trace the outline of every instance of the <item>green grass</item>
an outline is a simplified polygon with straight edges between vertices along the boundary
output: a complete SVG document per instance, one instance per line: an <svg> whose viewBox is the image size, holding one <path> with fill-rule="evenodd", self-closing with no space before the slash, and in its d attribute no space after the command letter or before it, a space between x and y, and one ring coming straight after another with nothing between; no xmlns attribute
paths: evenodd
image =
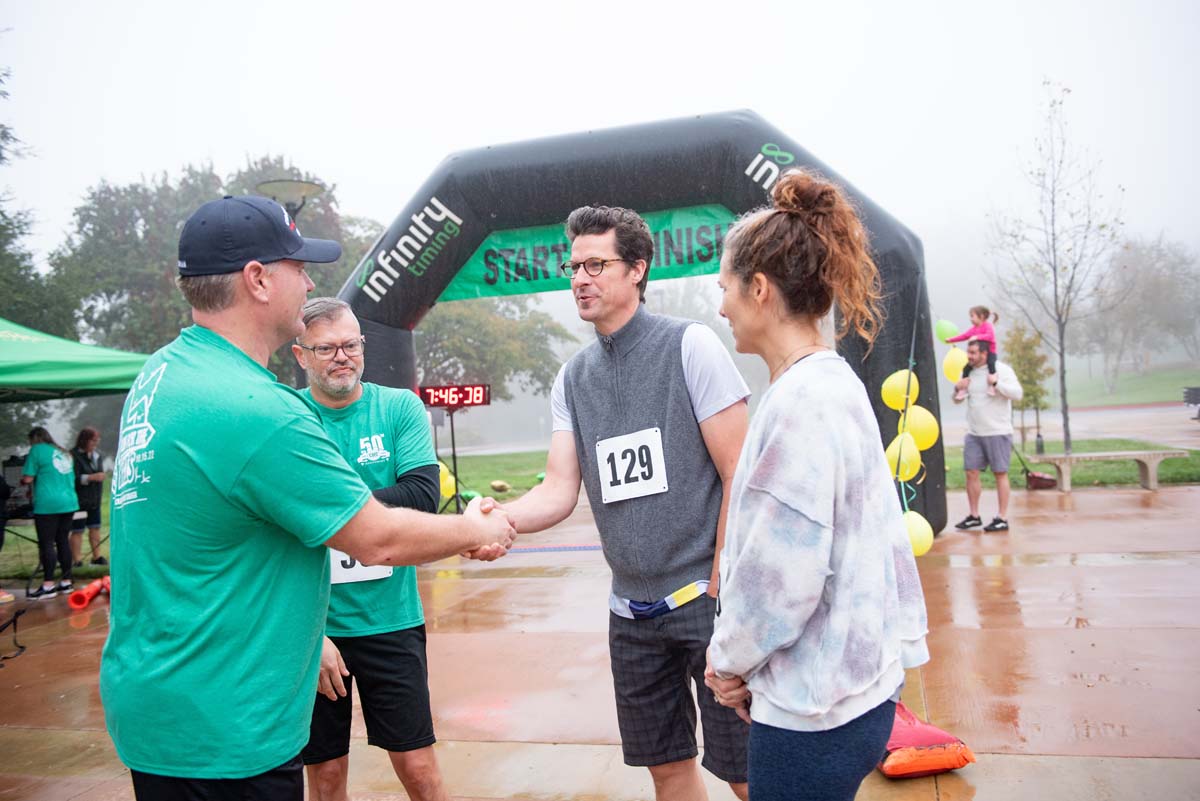
<svg viewBox="0 0 1200 801"><path fill-rule="evenodd" d="M538 483L537 474L545 469L547 451L522 453L461 456L458 461L463 487L503 501L518 498ZM1074 487L1097 485L1135 485L1139 483L1137 465L1131 460L1119 462L1082 463L1073 468L1072 478ZM9 535L0 556L0 579L26 579L38 564L37 545ZM1200 451L1192 450L1188 458L1166 460L1158 467L1161 484L1200 483ZM1122 439L1075 440L1072 450L1082 452L1159 449L1166 447L1143 441ZM965 486L961 445L945 449L947 490L961 490ZM93 567L87 564L91 550L84 535L84 567L75 569L76 583L106 574L108 567ZM1025 486L1020 464L1014 457L1010 471L1010 483L1015 489ZM108 535L108 488L106 484L102 505L102 536ZM496 492L489 487L492 480L503 480L512 486L508 492ZM1031 468L1054 475L1053 466L1036 463L1029 458ZM1046 450L1051 453L1062 453L1061 442L1046 442ZM996 487L991 473L983 473L982 482L987 489ZM17 530L31 539L35 538L33 527L23 527ZM107 555L107 542L102 550Z"/></svg>
<svg viewBox="0 0 1200 801"><path fill-rule="evenodd" d="M1139 485L1138 465L1133 459L1126 461L1080 463L1072 466L1072 484L1074 488L1097 485ZM1158 475L1161 484L1200 483L1200 451L1191 450L1189 458L1164 460L1159 466ZM1073 440L1073 453L1110 451L1175 449L1145 441L1124 439ZM946 489L958 490L966 488L961 445L945 448L946 476ZM1024 476L1020 462L1013 456L1009 474L1010 485L1015 488L1024 488ZM1031 469L1055 476L1053 465L1036 463L1036 456L1025 454ZM1046 442L1046 452L1051 453L1063 453L1062 442ZM990 472L984 472L981 478L984 487L995 488L995 480Z"/></svg>
<svg viewBox="0 0 1200 801"><path fill-rule="evenodd" d="M537 475L546 468L547 451L535 451L523 453L459 456L458 465L462 488L503 501L517 498L539 483ZM490 483L496 480L507 482L512 488L506 492L497 492L490 487ZM446 464L452 466L447 457ZM452 504L448 511L453 511Z"/></svg>
<svg viewBox="0 0 1200 801"><path fill-rule="evenodd" d="M1118 380L1116 392L1108 394L1105 389L1103 379L1099 377L1088 379L1086 371L1076 367L1068 371L1068 398L1072 408L1147 403L1166 401L1182 402L1183 387L1200 386L1200 368L1178 366L1152 370L1142 375L1131 372L1122 372ZM1057 410L1057 378L1053 376L1046 381L1055 397L1050 404Z"/></svg>

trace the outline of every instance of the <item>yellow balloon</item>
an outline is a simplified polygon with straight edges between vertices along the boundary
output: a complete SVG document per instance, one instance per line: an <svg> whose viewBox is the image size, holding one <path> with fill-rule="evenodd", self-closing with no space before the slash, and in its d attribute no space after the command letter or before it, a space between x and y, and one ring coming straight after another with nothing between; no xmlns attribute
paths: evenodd
<svg viewBox="0 0 1200 801"><path fill-rule="evenodd" d="M922 515L915 511L911 510L904 513L904 520L914 556L919 557L924 555L931 549L934 538L932 527Z"/></svg>
<svg viewBox="0 0 1200 801"><path fill-rule="evenodd" d="M888 407L898 411L904 409L906 405L915 404L919 393L919 384L916 374L908 370L899 370L888 376L882 384L881 393L883 401Z"/></svg>
<svg viewBox="0 0 1200 801"><path fill-rule="evenodd" d="M968 361L966 352L955 346L951 348L944 358L942 366L945 377L953 383L957 383L962 377L962 371Z"/></svg>
<svg viewBox="0 0 1200 801"><path fill-rule="evenodd" d="M897 429L898 434L906 431L912 435L919 450L923 451L928 449L937 441L939 434L939 427L937 419L924 407L914 405L901 414Z"/></svg>
<svg viewBox="0 0 1200 801"><path fill-rule="evenodd" d="M444 499L452 498L455 494L457 489L456 481L449 469L444 463L439 462L440 490L441 497Z"/></svg>
<svg viewBox="0 0 1200 801"><path fill-rule="evenodd" d="M920 453L912 434L906 432L898 435L887 448L885 453L892 475L902 481L908 481L917 475L922 463Z"/></svg>

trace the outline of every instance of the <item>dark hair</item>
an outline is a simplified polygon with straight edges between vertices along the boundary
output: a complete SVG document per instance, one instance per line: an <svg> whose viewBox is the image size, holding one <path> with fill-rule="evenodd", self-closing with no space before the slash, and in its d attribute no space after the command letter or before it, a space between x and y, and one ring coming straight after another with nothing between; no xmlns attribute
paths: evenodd
<svg viewBox="0 0 1200 801"><path fill-rule="evenodd" d="M986 354L991 352L992 344L989 340L974 339L968 345L968 349L971 345L975 345L977 349Z"/></svg>
<svg viewBox="0 0 1200 801"><path fill-rule="evenodd" d="M602 235L614 229L618 256L628 262L627 269L640 260L645 260L646 269L638 285L640 302L644 302L645 291L654 251L654 243L648 225L640 215L626 208L603 206L583 206L571 212L566 222L566 236L572 243L578 235Z"/></svg>
<svg viewBox="0 0 1200 801"><path fill-rule="evenodd" d="M974 306L969 309L969 312L979 315L985 321L991 316L993 322L998 322L999 318L999 314L990 312L989 308L985 306L980 305L978 306Z"/></svg>
<svg viewBox="0 0 1200 801"><path fill-rule="evenodd" d="M95 439L99 437L99 430L90 426L85 426L78 433L74 447L77 449L83 449Z"/></svg>
<svg viewBox="0 0 1200 801"><path fill-rule="evenodd" d="M870 253L867 233L854 207L839 187L812 173L794 169L782 175L771 190L772 206L745 214L726 236L725 247L731 271L747 284L755 273L762 272L780 289L791 315L825 316L836 300L841 318L837 333L839 338L852 330L870 345L877 335L883 318L879 272Z"/></svg>
<svg viewBox="0 0 1200 801"><path fill-rule="evenodd" d="M43 443L49 444L59 450L63 450L53 438L46 428L39 426L35 426L29 431L28 438L31 445Z"/></svg>

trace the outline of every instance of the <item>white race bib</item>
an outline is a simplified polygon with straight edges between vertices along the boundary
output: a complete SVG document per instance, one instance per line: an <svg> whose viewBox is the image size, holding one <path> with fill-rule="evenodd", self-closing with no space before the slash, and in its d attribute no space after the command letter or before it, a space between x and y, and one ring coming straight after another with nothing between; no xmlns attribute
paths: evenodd
<svg viewBox="0 0 1200 801"><path fill-rule="evenodd" d="M329 548L331 563L331 584L338 584L368 581L386 578L391 576L393 572L393 567L387 565L367 566L360 564L351 556L333 548Z"/></svg>
<svg viewBox="0 0 1200 801"><path fill-rule="evenodd" d="M667 476L660 429L655 427L597 442L597 461L603 503L608 503L662 493L668 490Z"/></svg>

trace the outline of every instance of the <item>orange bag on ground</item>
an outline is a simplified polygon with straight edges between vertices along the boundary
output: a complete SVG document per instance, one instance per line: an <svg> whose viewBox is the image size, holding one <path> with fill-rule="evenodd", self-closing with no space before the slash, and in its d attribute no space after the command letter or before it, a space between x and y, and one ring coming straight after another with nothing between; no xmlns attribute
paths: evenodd
<svg viewBox="0 0 1200 801"><path fill-rule="evenodd" d="M908 778L924 776L955 770L975 761L974 753L961 740L938 728L917 718L904 704L898 702L892 732L887 745L887 755L877 767L888 778Z"/></svg>

